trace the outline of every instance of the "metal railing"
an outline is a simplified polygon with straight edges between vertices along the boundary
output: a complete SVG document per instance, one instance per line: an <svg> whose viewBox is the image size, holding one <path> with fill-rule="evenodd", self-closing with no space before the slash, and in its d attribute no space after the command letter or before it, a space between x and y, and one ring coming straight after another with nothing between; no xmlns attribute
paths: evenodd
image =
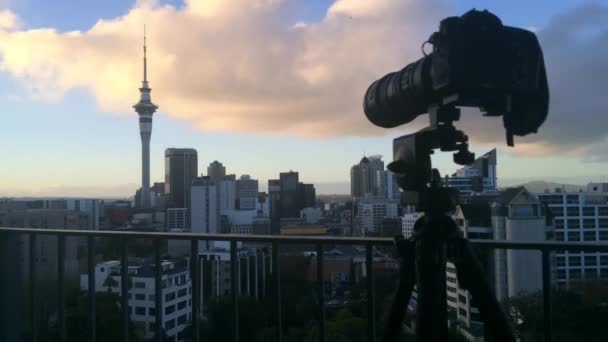
<svg viewBox="0 0 608 342"><path fill-rule="evenodd" d="M121 286L120 294L122 322L121 326L123 341L129 341L129 322L127 278L127 244L130 239L151 239L154 243L154 258L156 266L161 264L161 240L190 240L190 265L192 293L192 316L193 341L199 341L200 271L198 253L198 241L230 241L231 284L233 341L239 342L239 313L237 283L237 242L270 243L272 247L271 268L273 272L276 318L276 340L282 342L283 332L281 313L281 281L279 269L279 246L285 244L308 244L316 246L317 264L316 272L319 307L319 341L327 341L324 291L323 287L324 255L323 250L325 245L356 245L365 247L365 264L367 284L367 300L368 340L372 342L376 341L376 328L374 302L373 246L393 246L393 238L369 238L313 236L247 235L119 231L68 230L17 228L0 228L0 238L5 234L29 235L29 254L28 267L30 306L30 329L33 342L38 340L38 330L36 314L37 295L35 290L36 276L35 249L37 235L56 236L58 249L57 258L58 290L57 288L59 337L62 342L66 341L65 300L64 278L65 270L65 237L87 237L88 309L89 341L96 342L95 291L95 238L121 238L120 266ZM475 246L498 249L533 250L542 252L543 329L545 342L552 341L551 298L551 253L557 251L575 251L608 252L608 243L540 242L522 242L487 240L470 240ZM162 271L160 267L155 267L155 336L157 341L162 341L162 313L161 309L162 298L161 283Z"/></svg>

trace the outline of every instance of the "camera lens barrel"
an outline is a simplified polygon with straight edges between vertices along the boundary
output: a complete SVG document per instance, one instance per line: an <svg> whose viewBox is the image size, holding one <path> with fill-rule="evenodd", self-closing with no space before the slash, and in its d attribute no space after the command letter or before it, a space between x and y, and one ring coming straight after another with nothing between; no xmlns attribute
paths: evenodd
<svg viewBox="0 0 608 342"><path fill-rule="evenodd" d="M431 55L424 57L417 61L408 65L400 71L390 73L371 84L366 93L364 99L364 111L368 119L375 125L386 128L392 128L410 122L420 115L427 112L427 106L432 100L426 97L431 93L430 66Z"/></svg>

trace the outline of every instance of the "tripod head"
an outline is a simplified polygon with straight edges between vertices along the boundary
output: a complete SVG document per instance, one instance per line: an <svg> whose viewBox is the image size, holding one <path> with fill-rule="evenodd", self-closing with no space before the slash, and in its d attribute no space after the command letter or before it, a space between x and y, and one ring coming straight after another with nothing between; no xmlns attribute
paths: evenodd
<svg viewBox="0 0 608 342"><path fill-rule="evenodd" d="M427 213L444 213L455 209L457 190L442 187L441 180L438 170L432 168L430 155L437 149L444 151L456 151L453 155L454 162L460 165L468 165L474 162L475 155L469 151L468 136L454 127L453 122L460 119L460 109L453 104L435 105L429 107L430 125L412 134L402 136L394 139L393 144L394 161L386 167L395 174L397 183L404 192L404 197L413 199L419 209Z"/></svg>

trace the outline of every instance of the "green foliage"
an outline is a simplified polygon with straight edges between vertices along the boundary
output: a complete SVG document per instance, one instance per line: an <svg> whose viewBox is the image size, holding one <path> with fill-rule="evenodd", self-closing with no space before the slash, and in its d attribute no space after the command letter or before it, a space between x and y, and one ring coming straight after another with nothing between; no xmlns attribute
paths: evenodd
<svg viewBox="0 0 608 342"><path fill-rule="evenodd" d="M117 294L108 292L100 292L95 294L96 302L96 332L98 341L119 341L122 339L121 320L120 299ZM88 340L90 331L88 309L88 295L85 291L68 293L66 300L65 318L67 335L67 341L84 341ZM59 338L59 328L54 322L50 327L47 336L48 337L42 340L55 341ZM131 341L138 341L135 329L130 330Z"/></svg>
<svg viewBox="0 0 608 342"><path fill-rule="evenodd" d="M553 333L559 341L606 341L608 335L605 330L606 320L608 316L608 287L607 283L591 282L581 282L572 286L570 290L562 289L554 289L552 293L552 305ZM506 309L514 326L521 337L527 340L541 337L543 333L543 300L542 291L509 299L505 304Z"/></svg>

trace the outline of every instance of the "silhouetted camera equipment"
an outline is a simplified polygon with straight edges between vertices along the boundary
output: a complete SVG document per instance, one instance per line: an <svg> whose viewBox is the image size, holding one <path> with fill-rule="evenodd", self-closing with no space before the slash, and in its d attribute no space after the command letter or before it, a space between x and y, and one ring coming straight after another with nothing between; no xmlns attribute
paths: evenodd
<svg viewBox="0 0 608 342"><path fill-rule="evenodd" d="M415 330L417 342L447 341L446 261L452 261L456 268L459 285L470 291L487 329L486 334L494 341L516 341L513 332L469 244L450 215L456 208L458 195L456 190L445 187L437 169L432 168L430 155L437 149L444 151L454 151L454 162L463 166L474 162L474 154L469 151L468 136L454 127L453 122L460 119L460 107L478 107L487 116L502 116L508 145L513 146L513 135L523 136L537 131L547 117L549 94L542 51L534 33L520 28L504 26L498 17L487 11L472 10L460 17L449 17L441 21L439 31L432 34L428 42L433 45L433 52L399 71L391 73L374 82L368 89L364 98L364 110L368 119L376 125L389 128L410 122L420 115L428 112L430 125L415 133L396 138L393 142L394 161L387 166L395 174L397 182L404 191L401 201L416 205L416 209L425 213L415 224L413 234L408 240L399 235L395 240L400 257L400 284L388 317L384 342L395 341L402 329L403 319L415 284L417 289Z"/></svg>
<svg viewBox="0 0 608 342"><path fill-rule="evenodd" d="M427 42L433 45L432 52L399 71L390 73L376 81L368 88L364 100L364 110L369 120L377 126L389 128L410 122L420 115L428 112L429 107L434 104L451 103L457 106L478 107L489 116L502 116L508 136L512 134L522 136L536 131L546 118L548 110L548 88L542 52L536 36L528 30L503 25L499 18L487 11L472 10L460 17L449 17L441 21L439 31L432 34Z"/></svg>

